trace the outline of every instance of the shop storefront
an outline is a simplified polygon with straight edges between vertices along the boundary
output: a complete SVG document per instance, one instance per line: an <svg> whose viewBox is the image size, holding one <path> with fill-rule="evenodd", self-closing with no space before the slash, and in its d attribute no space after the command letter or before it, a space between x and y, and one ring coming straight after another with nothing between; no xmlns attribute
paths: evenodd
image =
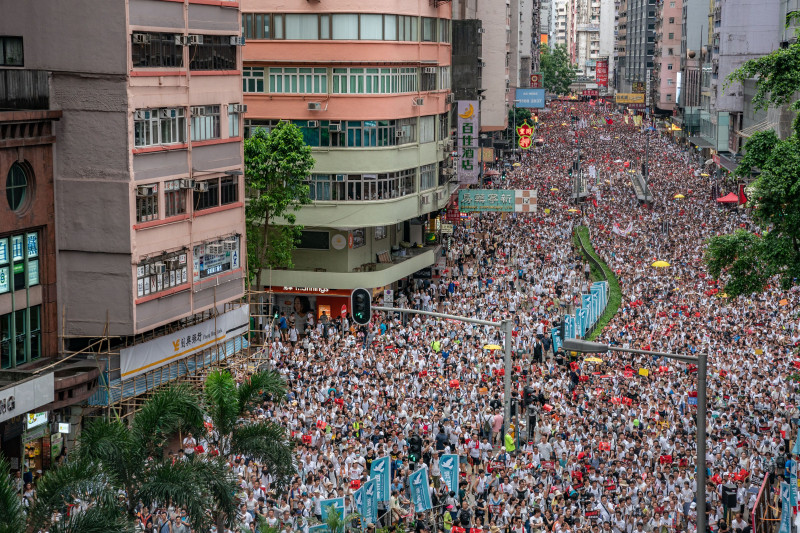
<svg viewBox="0 0 800 533"><path fill-rule="evenodd" d="M42 376L21 380L5 387L0 392L0 450L9 461L12 471L20 471L34 473L38 470L45 470L51 466L50 454L51 444L48 411L41 411L37 409L53 402L54 396L54 375L49 373Z"/></svg>
<svg viewBox="0 0 800 533"><path fill-rule="evenodd" d="M312 313L317 321L323 312L329 317L338 317L348 313L350 308L351 289L341 290L321 288L293 287L275 287L265 287L267 294L272 293L273 312L284 313L288 317L295 312L295 323L299 326L304 326L308 314ZM304 330L299 327L300 331Z"/></svg>

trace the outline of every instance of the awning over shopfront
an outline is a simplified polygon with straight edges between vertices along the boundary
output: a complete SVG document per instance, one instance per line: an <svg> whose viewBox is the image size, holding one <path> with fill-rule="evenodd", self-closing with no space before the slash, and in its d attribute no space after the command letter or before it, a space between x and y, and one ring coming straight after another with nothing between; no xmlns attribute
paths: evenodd
<svg viewBox="0 0 800 533"><path fill-rule="evenodd" d="M748 138L758 132L767 130L774 129L778 126L775 122L767 120L761 122L747 127L739 131L738 134L744 138Z"/></svg>
<svg viewBox="0 0 800 533"><path fill-rule="evenodd" d="M739 199L738 195L732 192L724 196L716 199L718 200L715 200L720 203L738 203Z"/></svg>
<svg viewBox="0 0 800 533"><path fill-rule="evenodd" d="M689 142L695 145L700 148L713 148L713 144L704 138L699 136L689 136Z"/></svg>

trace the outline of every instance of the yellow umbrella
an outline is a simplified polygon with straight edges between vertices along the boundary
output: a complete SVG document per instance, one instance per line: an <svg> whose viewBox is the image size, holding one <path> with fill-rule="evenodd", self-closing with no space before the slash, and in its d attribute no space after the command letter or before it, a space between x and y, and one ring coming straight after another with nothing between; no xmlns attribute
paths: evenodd
<svg viewBox="0 0 800 533"><path fill-rule="evenodd" d="M483 348L487 350L498 350L502 348L501 346L494 344L488 344L483 347Z"/></svg>
<svg viewBox="0 0 800 533"><path fill-rule="evenodd" d="M549 214L548 215L550 214L550 210L549 208L545 208L544 210L545 214Z"/></svg>
<svg viewBox="0 0 800 533"><path fill-rule="evenodd" d="M554 187L549 190L553 192L559 191L558 190L558 189Z"/></svg>
<svg viewBox="0 0 800 533"><path fill-rule="evenodd" d="M701 173L701 176L705 177L709 177L709 174L707 173Z"/></svg>
<svg viewBox="0 0 800 533"><path fill-rule="evenodd" d="M677 194L673 196L675 197L673 198L678 199L684 199L685 197L685 196L681 194Z"/></svg>
<svg viewBox="0 0 800 533"><path fill-rule="evenodd" d="M728 297L727 293L719 293L718 296L720 298L724 298L724 299L728 298Z"/></svg>
<svg viewBox="0 0 800 533"><path fill-rule="evenodd" d="M579 213L580 211L578 209L572 208L568 210L568 212L573 213Z"/></svg>
<svg viewBox="0 0 800 533"><path fill-rule="evenodd" d="M522 163L516 162L512 165L515 167L518 167L522 165L520 164Z"/></svg>
<svg viewBox="0 0 800 533"><path fill-rule="evenodd" d="M585 362L596 363L602 363L603 361L602 359L595 357L589 357L584 359Z"/></svg>
<svg viewBox="0 0 800 533"><path fill-rule="evenodd" d="M660 261L655 261L651 266L658 268L669 267L670 265L669 263L665 261L659 260Z"/></svg>
<svg viewBox="0 0 800 533"><path fill-rule="evenodd" d="M564 126L568 125L565 123L560 124L563 126Z"/></svg>

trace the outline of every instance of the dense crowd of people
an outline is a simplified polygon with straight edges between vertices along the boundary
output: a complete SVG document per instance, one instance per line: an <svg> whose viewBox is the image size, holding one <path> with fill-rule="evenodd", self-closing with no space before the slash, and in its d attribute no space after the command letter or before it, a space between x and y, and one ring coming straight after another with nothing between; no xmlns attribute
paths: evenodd
<svg viewBox="0 0 800 533"><path fill-rule="evenodd" d="M612 345L683 354L708 353L707 524L713 533L749 532L752 509L765 476L784 474L798 420L796 386L786 377L794 372L794 346L800 338L797 292L768 287L763 293L732 299L705 273L702 257L706 238L750 225L746 211L722 207L711 196L711 179L695 153L679 148L668 135L644 129L618 113L607 114L585 103L555 104L539 121L536 134L546 142L521 159L495 187L538 191L538 210L524 214L476 213L459 222L444 247L445 267L433 280L413 280L395 297L395 306L494 320L513 319L513 388L533 387L535 402L508 421L503 418L503 355L504 337L498 328L434 319L423 315L376 312L368 326L357 326L350 317L309 317L291 337L276 323L266 354L271 365L285 376L289 393L285 403L265 403L251 415L280 420L295 443L298 472L288 491L279 493L267 472L244 456L229 458L240 487L240 527L251 527L260 516L279 531L307 531L322 520L322 500L344 496L347 514L353 511L353 490L368 479L373 460L391 456L391 499L381 506L379 523L361 525L369 531L401 525L423 531L507 533L696 532L695 438L696 366L653 357L610 352L599 363L553 350L551 332L591 288L590 269L571 238L576 224L589 227L592 246L619 278L623 304L596 340ZM433 510L416 514L408 496L408 475L424 463L428 467ZM583 169L592 167L591 196L577 207L568 199L572 187L567 172L579 150ZM644 135L649 135L649 183L655 202L644 206L633 196L629 171L645 159ZM445 453L460 455L459 486L446 486L437 461ZM736 506L724 509L721 488L726 483L736 487ZM169 518L149 517L150 524L160 528ZM670 263L666 268L652 268L655 260ZM189 442L184 453L192 454L197 444Z"/></svg>
<svg viewBox="0 0 800 533"><path fill-rule="evenodd" d="M797 294L770 287L762 293L732 301L705 273L702 258L705 238L750 225L745 211L720 207L711 196L711 182L696 154L678 148L671 138L646 130L619 114L607 115L586 104L569 103L543 115L537 133L546 143L522 159L496 187L538 191L538 211L528 214L477 213L458 223L446 247L446 267L439 278L412 281L396 298L396 306L495 320L513 319L514 388L533 386L536 402L513 421L503 420L503 352L485 347L505 342L499 329L412 315L376 313L368 326L358 327L346 316L313 323L294 341L276 331L269 352L273 365L285 375L290 390L288 403L264 406L262 414L281 420L297 442L298 476L287 495L271 496L269 480L258 476L257 465L241 476L247 521L265 511L271 523L288 531L306 528L321 518L321 500L344 495L350 513L353 489L368 478L372 461L388 454L392 460L392 496L376 528L412 523L417 531L460 532L458 528L521 533L696 531L695 441L696 367L684 363L610 352L597 364L552 350L550 331L590 288L589 269L571 240L574 225L588 225L593 246L619 278L623 305L597 340L613 345L684 354L709 354L707 524L713 532L746 532L759 488L768 473L783 474L797 417L795 385L786 379L793 369L794 343L798 341ZM416 514L408 498L408 475L423 462L430 471L433 511ZM568 169L580 148L583 169L592 168L591 197L570 213ZM651 206L641 205L632 194L629 170L644 161L644 135L649 135L649 185L655 198ZM442 481L437 460L443 453L457 453L461 458L459 487L449 487ZM724 509L720 491L724 482L736 486L736 507ZM657 270L650 265L658 259L671 266ZM413 446L421 446L421 457L413 457Z"/></svg>

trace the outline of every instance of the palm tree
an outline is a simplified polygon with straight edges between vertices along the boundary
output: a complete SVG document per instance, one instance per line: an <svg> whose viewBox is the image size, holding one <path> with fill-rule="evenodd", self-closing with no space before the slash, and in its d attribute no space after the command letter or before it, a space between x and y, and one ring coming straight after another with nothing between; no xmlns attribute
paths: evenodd
<svg viewBox="0 0 800 533"><path fill-rule="evenodd" d="M27 515L11 478L8 461L0 455L0 533L20 533L27 530L38 530L45 528L51 533L106 533L110 531L125 533L133 531L132 524L125 516L123 509L117 500L115 491L110 488L105 477L94 465L79 461L50 471L37 482L37 497ZM67 501L83 498L87 501L91 501L91 506L83 512L66 513ZM52 521L55 511L62 513L62 518L56 522Z"/></svg>
<svg viewBox="0 0 800 533"><path fill-rule="evenodd" d="M82 432L77 450L78 464L92 465L105 480L106 486L124 490L127 498L126 521L132 520L136 506L140 501L150 508L155 501L162 505L168 502L185 509L194 529L206 531L211 522L233 524L236 516L235 484L230 470L221 458L191 459L184 461L174 461L166 453L169 439L181 431L203 432L203 410L197 393L187 385L175 385L157 391L134 416L130 428L118 420L98 420L89 424ZM213 518L208 516L207 510L212 510Z"/></svg>
<svg viewBox="0 0 800 533"><path fill-rule="evenodd" d="M25 530L26 518L20 497L17 492L13 482L11 478L9 464L7 460L0 454L0 533L18 533Z"/></svg>
<svg viewBox="0 0 800 533"><path fill-rule="evenodd" d="M271 370L256 372L237 387L234 378L228 370L217 370L210 373L206 378L205 387L206 408L215 427L218 447L225 454L242 455L253 459L265 468L273 476L278 491L282 491L287 485L296 471L293 455L293 442L287 438L287 430L272 420L260 420L254 423L242 424L242 417L264 397L269 397L276 403L282 401L286 394L285 382L278 372Z"/></svg>

